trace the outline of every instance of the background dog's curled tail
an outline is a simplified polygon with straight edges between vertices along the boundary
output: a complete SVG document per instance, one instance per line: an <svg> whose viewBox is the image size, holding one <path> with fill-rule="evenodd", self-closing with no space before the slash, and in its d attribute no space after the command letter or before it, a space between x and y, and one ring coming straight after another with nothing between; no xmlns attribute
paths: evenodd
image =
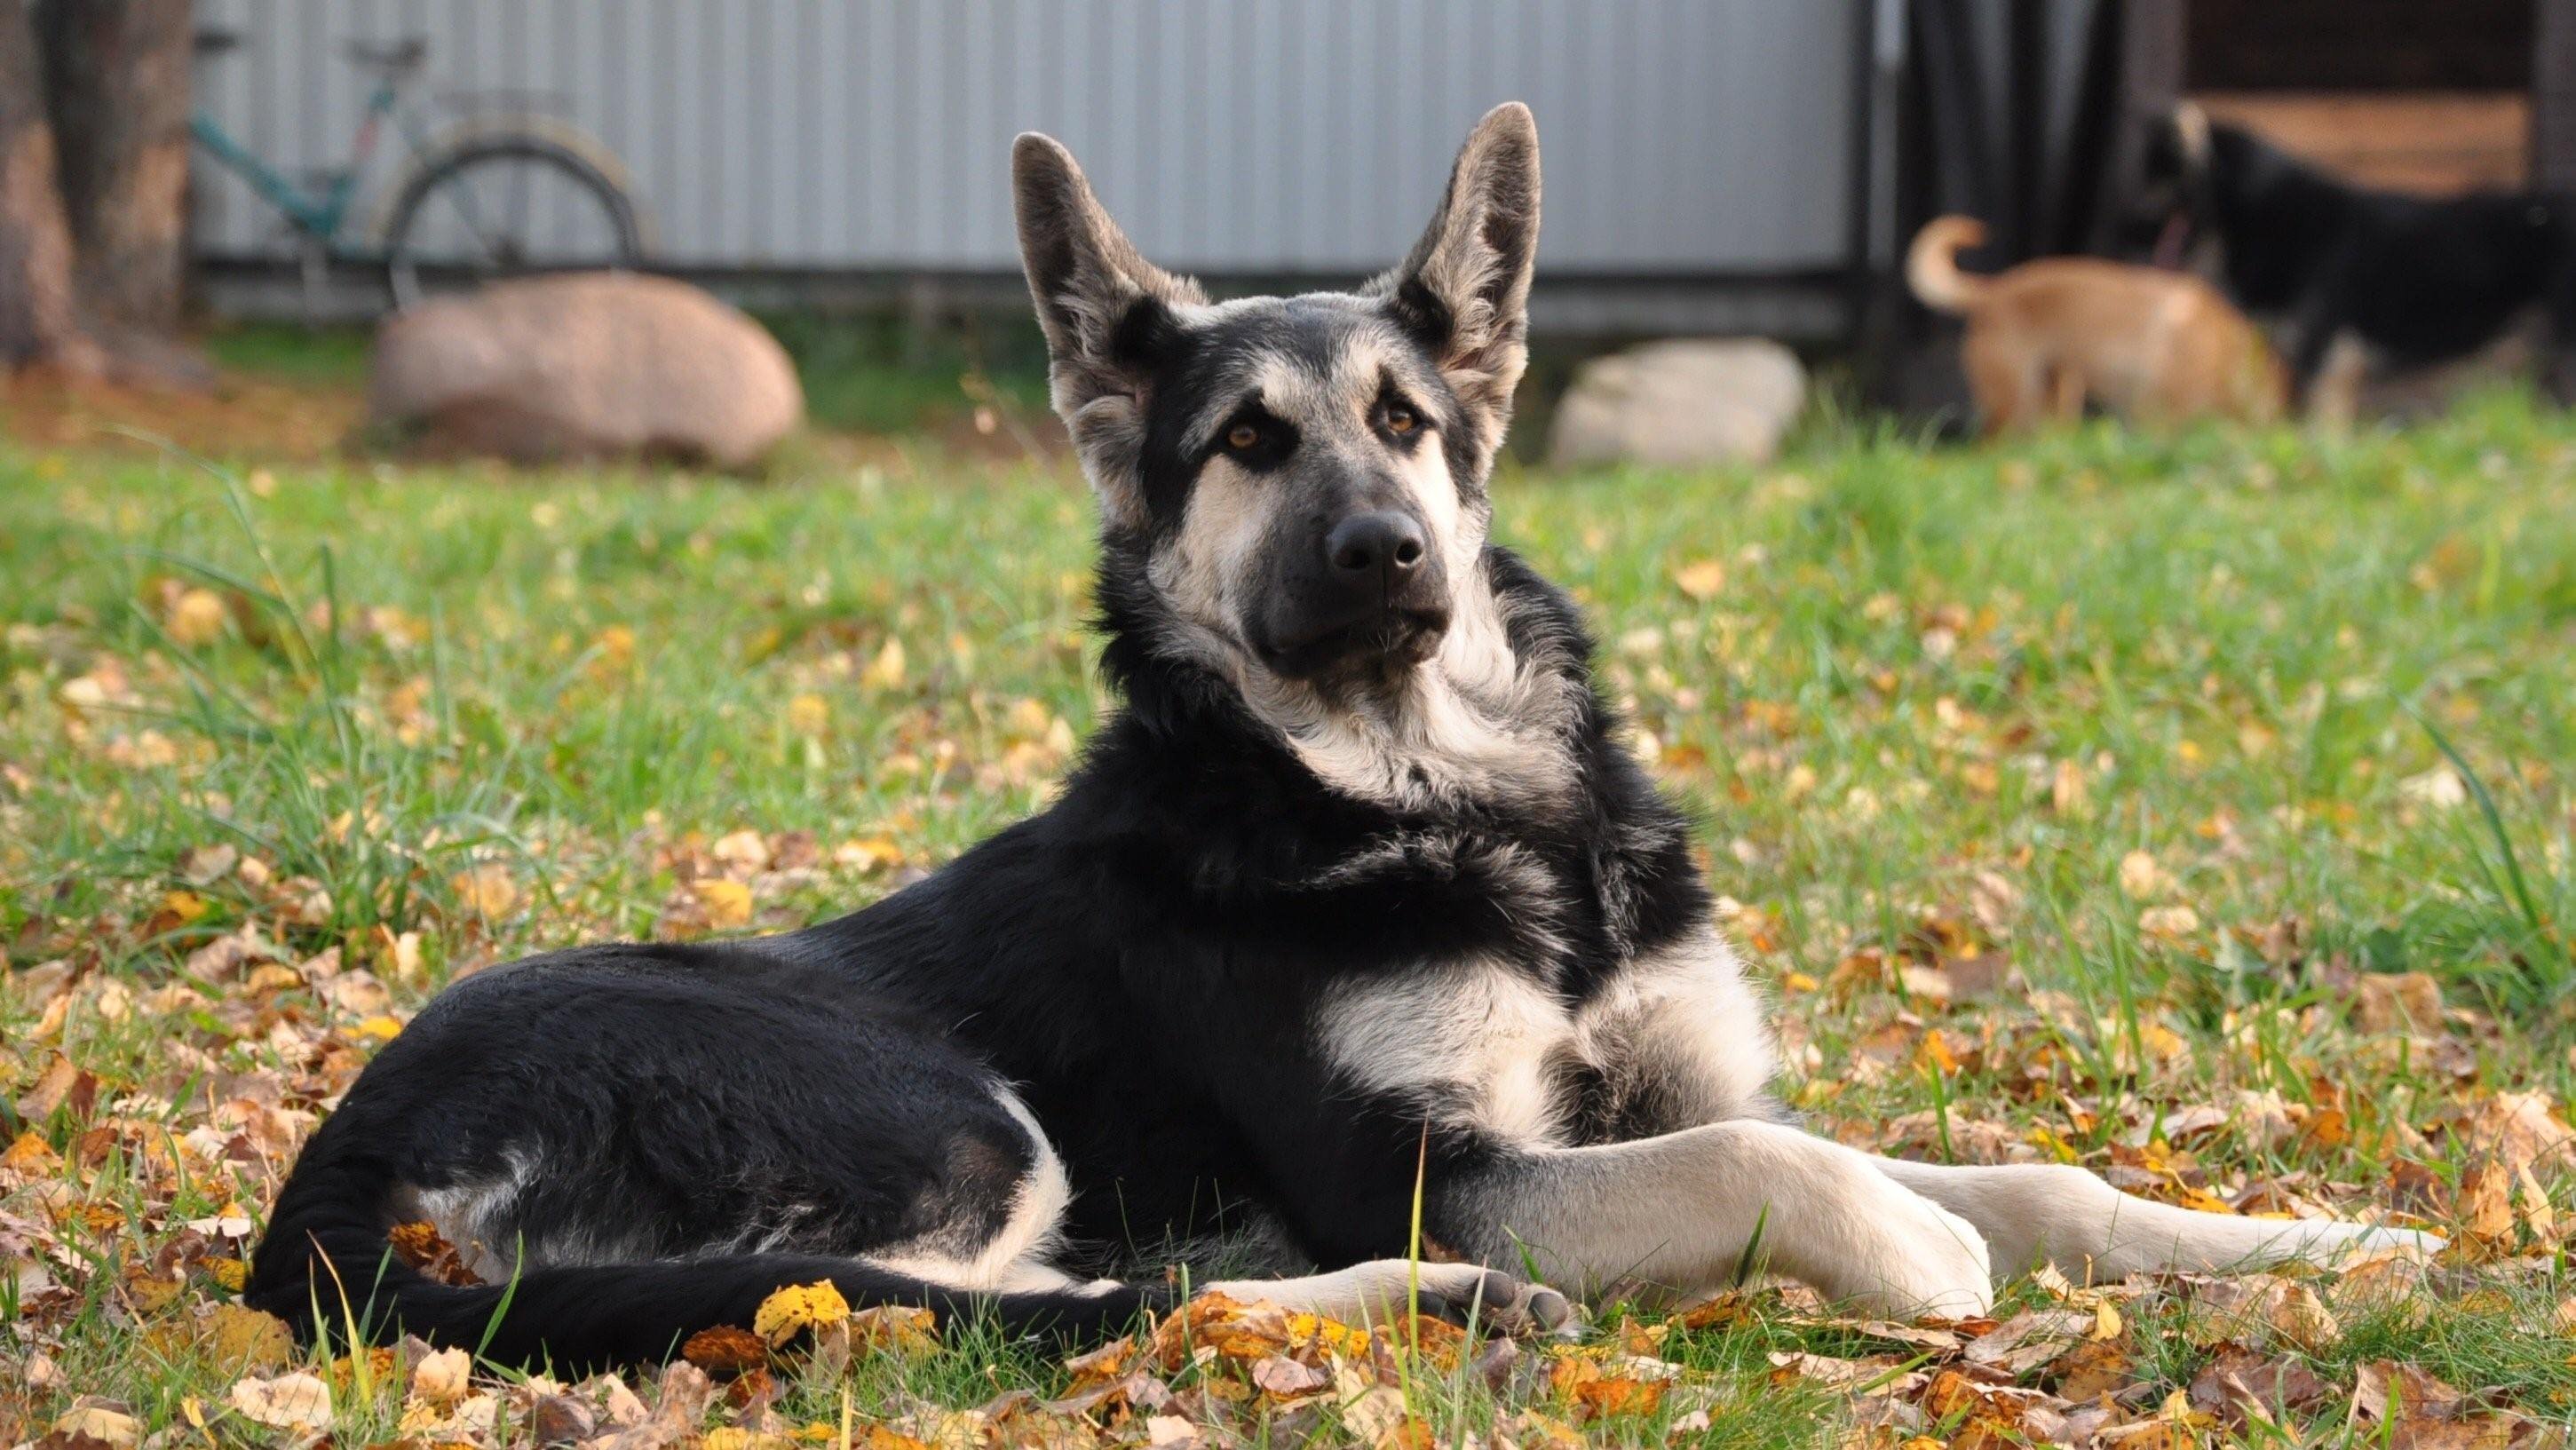
<svg viewBox="0 0 2576 1450"><path fill-rule="evenodd" d="M1913 295L1925 306L1954 315L1972 308L1990 284L1986 278L1962 272L1957 265L1958 252L1983 244L1988 233L1981 222L1965 216L1945 215L1926 224L1910 244L1904 272Z"/></svg>
<svg viewBox="0 0 2576 1450"><path fill-rule="evenodd" d="M457 1285L434 1280L389 1249L383 1209L385 1181L346 1160L301 1166L280 1198L244 1293L246 1304L284 1319L306 1343L326 1330L339 1341L389 1342L405 1333L511 1365L548 1365L561 1374L667 1361L700 1330L725 1325L749 1327L761 1302L778 1288L829 1279L853 1308L896 1305L928 1307L945 1323L988 1315L1007 1333L1097 1338L1168 1302L1170 1295L1125 1284L1036 1292L986 1293L944 1286L848 1258L782 1253L531 1269L503 1284Z"/></svg>

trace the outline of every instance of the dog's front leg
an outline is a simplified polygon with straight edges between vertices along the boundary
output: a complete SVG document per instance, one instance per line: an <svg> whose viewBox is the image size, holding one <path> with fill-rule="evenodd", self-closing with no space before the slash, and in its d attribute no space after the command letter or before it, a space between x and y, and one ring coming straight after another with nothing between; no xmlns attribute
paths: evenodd
<svg viewBox="0 0 2576 1450"><path fill-rule="evenodd" d="M1937 1203L1975 1225L1988 1244L1995 1267L2010 1274L2048 1261L2076 1280L2114 1280L2135 1272L2252 1270L2291 1261L2328 1263L2355 1249L2401 1246L2439 1249L2440 1238L2409 1230L2323 1220L2271 1220L2195 1211L2123 1194L2085 1169L2056 1165L1952 1166L1883 1158L1871 1160L1889 1179Z"/></svg>
<svg viewBox="0 0 2576 1450"><path fill-rule="evenodd" d="M1615 1284L1684 1298L1705 1295L1731 1285L1750 1261L1878 1311L1969 1315L1992 1307L1987 1247L1973 1226L1879 1172L1867 1155L1779 1124L1746 1120L1704 1125L1642 1140L1580 1147L1520 1149L1475 1167L1462 1166L1436 1189L1440 1231L1487 1264L1513 1264L1522 1247L1535 1254L1540 1277L1589 1297Z"/></svg>

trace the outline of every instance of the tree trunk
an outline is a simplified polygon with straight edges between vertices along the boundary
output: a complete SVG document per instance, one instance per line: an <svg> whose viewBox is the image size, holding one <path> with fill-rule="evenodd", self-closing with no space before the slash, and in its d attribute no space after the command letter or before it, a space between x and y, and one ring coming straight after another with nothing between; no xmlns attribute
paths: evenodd
<svg viewBox="0 0 2576 1450"><path fill-rule="evenodd" d="M38 0L63 201L75 245L78 293L91 318L109 327L167 338L179 325L184 271L192 47L191 0Z"/></svg>
<svg viewBox="0 0 2576 1450"><path fill-rule="evenodd" d="M0 0L0 374L31 364L50 365L81 373L99 372L105 359L81 329L76 301L72 240L57 184L55 143L46 107L43 64L36 42L32 0Z"/></svg>

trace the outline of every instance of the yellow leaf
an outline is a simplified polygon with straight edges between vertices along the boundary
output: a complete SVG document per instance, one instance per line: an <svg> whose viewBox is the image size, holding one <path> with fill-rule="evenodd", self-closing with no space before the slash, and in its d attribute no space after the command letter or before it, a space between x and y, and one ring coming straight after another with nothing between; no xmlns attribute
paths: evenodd
<svg viewBox="0 0 2576 1450"><path fill-rule="evenodd" d="M185 590L172 602L166 621L167 632L175 643L192 648L210 644L220 636L227 617L227 609L221 596L209 588L198 587Z"/></svg>
<svg viewBox="0 0 2576 1450"><path fill-rule="evenodd" d="M278 1369L294 1361L297 1352L288 1326L278 1317L237 1304L218 1304L205 1323L205 1343L209 1357L219 1368L234 1371ZM238 1260L220 1261L238 1267L246 1267Z"/></svg>
<svg viewBox="0 0 2576 1450"><path fill-rule="evenodd" d="M887 690L899 688L904 682L906 670L906 655L900 639L890 637L874 659L860 672L859 683L863 688Z"/></svg>
<svg viewBox="0 0 2576 1450"><path fill-rule="evenodd" d="M162 1278L141 1263L129 1267L120 1278L120 1285L129 1307L137 1314L151 1315L165 1308L176 1300L185 1287L184 1281L176 1277Z"/></svg>
<svg viewBox="0 0 2576 1450"><path fill-rule="evenodd" d="M725 878L708 878L696 882L692 889L710 927L720 929L743 927L750 922L753 905L753 895L748 885Z"/></svg>
<svg viewBox="0 0 2576 1450"><path fill-rule="evenodd" d="M1674 582L1684 595L1692 599L1703 602L1714 598L1723 590L1726 576L1724 563L1716 559L1703 559L1681 565L1673 571Z"/></svg>
<svg viewBox="0 0 2576 1450"><path fill-rule="evenodd" d="M449 883L456 896L460 909L488 918L506 916L518 902L518 891L506 868L497 863L487 863L453 875Z"/></svg>
<svg viewBox="0 0 2576 1450"><path fill-rule="evenodd" d="M2096 1341L2107 1341L2116 1339L2122 1334L2124 1326L2120 1312L2110 1300L2105 1299L2096 1304L2096 1321L2088 1337Z"/></svg>
<svg viewBox="0 0 2576 1450"><path fill-rule="evenodd" d="M852 1317L846 1301L829 1279L806 1285L785 1287L771 1294L758 1306L753 1325L754 1331L773 1346L780 1345L804 1331L845 1323Z"/></svg>
<svg viewBox="0 0 2576 1450"><path fill-rule="evenodd" d="M593 647L597 652L601 663L610 667L622 667L632 661L636 643L636 635L630 627L623 625L612 625L603 629L594 640Z"/></svg>
<svg viewBox="0 0 2576 1450"><path fill-rule="evenodd" d="M0 1169L31 1178L49 1175L61 1167L61 1159L40 1135L32 1131L25 1131L0 1156Z"/></svg>
<svg viewBox="0 0 2576 1450"><path fill-rule="evenodd" d="M830 703L821 695L809 692L796 695L788 704L787 715L789 727L796 734L807 737L818 737L827 730L830 720Z"/></svg>

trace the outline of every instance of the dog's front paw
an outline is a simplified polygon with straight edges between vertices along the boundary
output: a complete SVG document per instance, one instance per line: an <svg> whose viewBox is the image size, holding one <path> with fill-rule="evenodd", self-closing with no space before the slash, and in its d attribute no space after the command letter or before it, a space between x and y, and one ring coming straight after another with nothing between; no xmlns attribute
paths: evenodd
<svg viewBox="0 0 2576 1450"><path fill-rule="evenodd" d="M1421 1313L1464 1326L1472 1322L1501 1332L1552 1331L1572 1320L1571 1302L1559 1291L1478 1265L1379 1260L1304 1278L1216 1283L1203 1289L1241 1300L1271 1302L1351 1322L1384 1323L1401 1318L1410 1303L1418 1302Z"/></svg>
<svg viewBox="0 0 2576 1450"><path fill-rule="evenodd" d="M1481 1270L1472 1280L1464 1275L1436 1287L1427 1275L1420 1296L1422 1312L1462 1326L1472 1323L1507 1334L1544 1333L1557 1330L1574 1320L1574 1308L1566 1296L1551 1288L1494 1270ZM1438 1266L1445 1270L1464 1266Z"/></svg>

